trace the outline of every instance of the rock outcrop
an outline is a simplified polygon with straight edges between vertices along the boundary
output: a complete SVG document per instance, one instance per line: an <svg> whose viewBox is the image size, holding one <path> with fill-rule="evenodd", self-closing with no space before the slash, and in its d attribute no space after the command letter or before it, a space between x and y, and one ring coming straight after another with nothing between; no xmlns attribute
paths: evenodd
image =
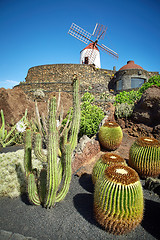
<svg viewBox="0 0 160 240"><path fill-rule="evenodd" d="M6 127L7 128L9 128L19 121L23 116L25 112L26 108L27 110L27 116L29 120L33 117L35 117L35 102L30 99L24 92L24 91L19 88L15 87L17 88L10 89L0 88L0 110L3 109L5 119ZM66 93L62 93L61 98L61 103L63 106L64 112L64 116L72 105L72 97L71 95ZM47 115L47 102L43 101L39 101L41 102L38 102L38 108L41 115L43 113L46 117ZM56 96L58 99L58 93L53 93L49 96ZM1 116L0 118L0 127L1 125Z"/></svg>
<svg viewBox="0 0 160 240"><path fill-rule="evenodd" d="M143 94L140 100L136 105L133 112L132 117L133 120L138 123L142 123L146 125L154 127L155 126L160 124L160 87L155 86L151 86L153 87L148 88Z"/></svg>

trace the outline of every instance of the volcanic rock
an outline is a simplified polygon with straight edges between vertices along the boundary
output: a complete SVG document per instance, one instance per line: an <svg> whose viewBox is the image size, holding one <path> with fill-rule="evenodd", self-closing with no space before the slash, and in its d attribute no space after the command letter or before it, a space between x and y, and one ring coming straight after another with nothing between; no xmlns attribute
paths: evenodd
<svg viewBox="0 0 160 240"><path fill-rule="evenodd" d="M148 88L143 94L140 100L136 105L133 112L132 117L133 120L138 123L142 123L149 126L153 126L152 127L157 125L160 124L160 87L156 86L151 86L153 87Z"/></svg>
<svg viewBox="0 0 160 240"><path fill-rule="evenodd" d="M88 164L92 159L94 157L101 151L100 149L100 145L98 141L97 140L93 138L91 139L85 135L80 139L80 140L75 150L74 151L72 165L72 171L73 173L77 171L78 169L86 164Z"/></svg>
<svg viewBox="0 0 160 240"><path fill-rule="evenodd" d="M10 89L0 88L0 110L3 109L5 120L7 130L15 124L22 118L24 114L26 109L27 109L27 116L29 121L30 119L35 117L35 102L28 97L24 92L24 91L19 88L15 87L17 88ZM61 103L63 106L64 112L64 116L72 105L72 98L71 94L63 93L62 92L61 99ZM38 102L38 108L41 116L43 112L44 116L48 116L47 107L48 103L45 101L40 101L42 102ZM49 96L56 96L57 99L58 97L58 93L53 93ZM1 125L1 116L0 118L0 127Z"/></svg>

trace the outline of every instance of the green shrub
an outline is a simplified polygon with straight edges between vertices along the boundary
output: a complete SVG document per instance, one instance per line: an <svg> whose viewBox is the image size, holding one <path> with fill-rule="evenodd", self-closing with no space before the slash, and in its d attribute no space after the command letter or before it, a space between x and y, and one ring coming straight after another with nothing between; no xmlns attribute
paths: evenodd
<svg viewBox="0 0 160 240"><path fill-rule="evenodd" d="M81 117L80 126L79 137L83 137L81 136L86 135L89 137L91 137L97 133L98 129L100 123L104 117L104 113L102 109L95 105L94 104L94 99L95 99L93 95L87 92L82 96L81 101ZM67 121L69 114L70 113L68 113L66 118L62 121L64 125ZM72 115L72 111L71 109L71 113Z"/></svg>
<svg viewBox="0 0 160 240"><path fill-rule="evenodd" d="M120 93L116 95L115 100L115 101L114 105L117 106L115 105L125 103L129 104L133 104L140 99L140 98L142 94L138 91L132 90L133 91L125 92L127 91L120 92Z"/></svg>
<svg viewBox="0 0 160 240"><path fill-rule="evenodd" d="M138 90L140 94L141 92L141 95L144 91L153 85L156 85L160 87L160 75L156 75L152 77L147 81L149 82L144 83L140 89Z"/></svg>
<svg viewBox="0 0 160 240"><path fill-rule="evenodd" d="M115 109L115 114L118 118L125 117L130 117L133 111L134 105L137 101L139 101L144 91L153 85L159 86L160 88L160 75L157 75L152 77L147 81L149 82L144 83L139 90L133 90L128 92L124 91L116 95L114 104L116 108Z"/></svg>
<svg viewBox="0 0 160 240"><path fill-rule="evenodd" d="M93 104L94 100L94 96L88 92L84 94L81 99L81 119L79 136L88 135L86 136L90 137L97 133L98 129L100 123L104 117L104 113L102 109L97 106Z"/></svg>

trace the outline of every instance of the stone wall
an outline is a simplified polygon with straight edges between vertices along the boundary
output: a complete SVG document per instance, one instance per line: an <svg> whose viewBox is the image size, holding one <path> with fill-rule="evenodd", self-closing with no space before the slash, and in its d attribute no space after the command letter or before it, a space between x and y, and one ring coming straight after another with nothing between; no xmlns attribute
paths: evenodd
<svg viewBox="0 0 160 240"><path fill-rule="evenodd" d="M78 74L77 75L80 81L80 92L82 96L85 92L89 92L94 95L96 99L100 98L101 94L109 93L109 90L113 89L115 90L116 81L122 80L123 88L122 90L131 90L131 77L136 77L138 76L146 81L152 76L159 74L158 72L149 72L145 70L141 69L133 69L121 70L116 72L116 70L109 70L96 68L94 65L78 64L53 64L47 65L36 66L29 69L26 77L25 81L14 87L20 87L27 95L33 99L35 99L35 92L38 90L42 91L43 95L43 100L47 99L50 95L50 94L58 92L60 90L69 94L73 93L72 84L72 79L74 74ZM102 102L99 104L103 105Z"/></svg>
<svg viewBox="0 0 160 240"><path fill-rule="evenodd" d="M60 88L62 92L72 92L72 78L74 74L78 75L80 82L80 89L81 93L88 91L92 92L95 95L101 92L108 92L108 84L111 78L116 71L101 69L96 68L94 65L70 64L53 64L51 65L46 65L36 66L29 69L27 74L26 81L18 85L25 93L34 98L34 92L38 89L42 89L45 94L46 98L48 97L49 93L54 92L58 92Z"/></svg>

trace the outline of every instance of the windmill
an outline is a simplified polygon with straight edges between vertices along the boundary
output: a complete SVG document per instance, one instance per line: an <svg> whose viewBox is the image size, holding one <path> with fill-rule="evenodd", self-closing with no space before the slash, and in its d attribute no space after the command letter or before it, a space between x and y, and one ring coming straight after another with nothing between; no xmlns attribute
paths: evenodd
<svg viewBox="0 0 160 240"><path fill-rule="evenodd" d="M106 33L107 27L101 24L96 24L92 34L88 32L74 23L73 22L68 32L71 35L86 44L88 44L90 40L91 43L85 48L81 51L80 59L80 63L83 64L95 64L96 67L100 68L100 53L98 47L104 51L105 52L111 55L115 58L118 59L118 54L114 51L107 47L103 44L99 45L98 43L99 39L104 39L104 37ZM91 40L92 35L93 36L97 39L95 41Z"/></svg>

